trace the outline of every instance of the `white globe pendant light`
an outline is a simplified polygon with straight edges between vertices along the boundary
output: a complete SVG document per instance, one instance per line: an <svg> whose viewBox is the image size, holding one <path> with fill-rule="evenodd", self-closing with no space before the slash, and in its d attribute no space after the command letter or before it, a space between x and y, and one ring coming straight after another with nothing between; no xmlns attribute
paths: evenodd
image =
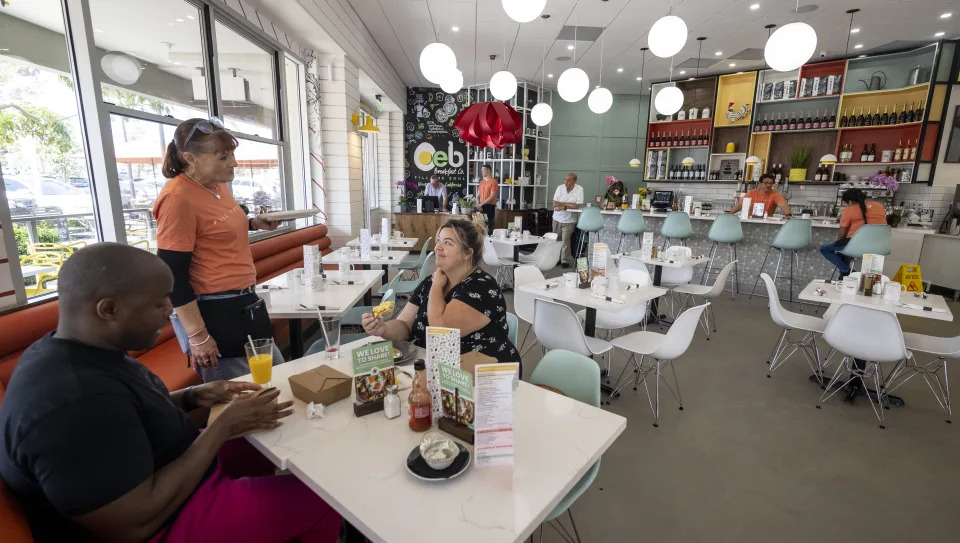
<svg viewBox="0 0 960 543"><path fill-rule="evenodd" d="M585 72L579 68L567 68L558 79L557 86L558 93L565 101L572 102L578 102L586 95L589 88L589 78Z"/></svg>
<svg viewBox="0 0 960 543"><path fill-rule="evenodd" d="M544 126L548 124L552 121L553 113L551 106L549 104L541 102L534 106L531 111L531 121L538 126Z"/></svg>
<svg viewBox="0 0 960 543"><path fill-rule="evenodd" d="M776 30L769 38L765 45L764 56L767 63L772 69L783 72L797 69L807 62L815 52L817 44L817 36L815 30L809 25L803 22L794 22L783 26Z"/></svg>
<svg viewBox="0 0 960 543"><path fill-rule="evenodd" d="M453 94L459 91L463 86L463 73L458 69L455 68L446 74L440 84L441 89L448 94Z"/></svg>
<svg viewBox="0 0 960 543"><path fill-rule="evenodd" d="M688 31L686 24L681 18L673 15L668 15L656 21L649 31L648 38L648 44L651 52L658 57L665 58L672 57L682 49L687 39Z"/></svg>
<svg viewBox="0 0 960 543"><path fill-rule="evenodd" d="M502 0L502 6L507 15L513 20L520 23L527 23L537 18L542 12L546 4L546 0Z"/></svg>
<svg viewBox="0 0 960 543"><path fill-rule="evenodd" d="M683 104L684 98L682 91L678 87L671 86L659 89L654 101L656 111L662 115L672 115L679 111Z"/></svg>
<svg viewBox="0 0 960 543"><path fill-rule="evenodd" d="M447 75L451 72L456 69L456 57L452 49L443 43L435 42L428 45L422 50L419 61L421 71L426 79L431 82L437 84L441 84Z"/></svg>
<svg viewBox="0 0 960 543"><path fill-rule="evenodd" d="M612 105L613 98L611 93L608 89L601 87L597 87L588 95L588 106L591 111L597 114L602 114L608 111Z"/></svg>
<svg viewBox="0 0 960 543"><path fill-rule="evenodd" d="M504 101L509 100L515 95L517 88L517 81L515 76L509 71L504 70L496 73L491 77L490 84L490 90L494 97L498 100Z"/></svg>

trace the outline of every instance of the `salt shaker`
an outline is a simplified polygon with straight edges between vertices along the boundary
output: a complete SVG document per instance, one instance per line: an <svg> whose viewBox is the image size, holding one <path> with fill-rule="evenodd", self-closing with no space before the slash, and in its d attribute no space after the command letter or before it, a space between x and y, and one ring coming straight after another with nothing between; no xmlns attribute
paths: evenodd
<svg viewBox="0 0 960 543"><path fill-rule="evenodd" d="M401 402L398 393L398 387L394 384L389 384L385 387L386 393L384 400L384 414L389 419L393 419L399 417L401 413Z"/></svg>

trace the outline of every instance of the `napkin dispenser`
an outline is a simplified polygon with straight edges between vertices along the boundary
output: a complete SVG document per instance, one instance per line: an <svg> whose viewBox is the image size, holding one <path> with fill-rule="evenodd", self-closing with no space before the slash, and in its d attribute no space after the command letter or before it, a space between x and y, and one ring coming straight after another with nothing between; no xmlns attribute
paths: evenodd
<svg viewBox="0 0 960 543"><path fill-rule="evenodd" d="M350 397L352 388L352 378L345 374L329 366L321 365L321 366L290 376L288 380L292 394L298 399L306 403L320 403L326 406Z"/></svg>

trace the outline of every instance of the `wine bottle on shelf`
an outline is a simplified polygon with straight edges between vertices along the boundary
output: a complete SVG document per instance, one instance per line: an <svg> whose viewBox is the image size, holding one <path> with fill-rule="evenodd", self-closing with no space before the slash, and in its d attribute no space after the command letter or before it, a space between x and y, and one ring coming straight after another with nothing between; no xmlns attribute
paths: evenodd
<svg viewBox="0 0 960 543"><path fill-rule="evenodd" d="M852 126L858 127L862 127L864 124L864 119L862 111L864 109L861 107L859 112L856 118L856 123Z"/></svg>
<svg viewBox="0 0 960 543"><path fill-rule="evenodd" d="M767 113L764 113L764 116L762 121L761 122L760 127L760 131L768 131Z"/></svg>
<svg viewBox="0 0 960 543"><path fill-rule="evenodd" d="M661 145L664 147L671 147L672 139L671 141L670 133L671 132L667 131L666 135Z"/></svg>
<svg viewBox="0 0 960 543"><path fill-rule="evenodd" d="M889 118L888 125L893 125L897 124L898 120L897 122L898 117L896 111L896 104L893 105L893 110Z"/></svg>
<svg viewBox="0 0 960 543"><path fill-rule="evenodd" d="M915 142L911 147L909 140L908 141L908 147L910 147L910 154L909 161L915 161L917 156L917 142Z"/></svg>
<svg viewBox="0 0 960 543"><path fill-rule="evenodd" d="M868 162L875 162L876 160L876 148L875 143L872 143L868 155Z"/></svg>
<svg viewBox="0 0 960 543"><path fill-rule="evenodd" d="M902 140L900 140L894 152L893 161L896 162L901 162L902 160L903 153Z"/></svg>
<svg viewBox="0 0 960 543"><path fill-rule="evenodd" d="M688 146L692 146L696 145L695 139L696 137L690 133L693 131L688 131L687 140L687 144Z"/></svg>
<svg viewBox="0 0 960 543"><path fill-rule="evenodd" d="M845 107L842 117L841 116L839 127L844 128L848 126L848 122L847 111Z"/></svg>
<svg viewBox="0 0 960 543"><path fill-rule="evenodd" d="M817 109L812 124L812 129L819 129L821 124L820 122L819 109Z"/></svg>
<svg viewBox="0 0 960 543"><path fill-rule="evenodd" d="M782 172L781 165L779 164L775 166L773 174L774 174L776 184L779 184L782 178Z"/></svg>
<svg viewBox="0 0 960 543"><path fill-rule="evenodd" d="M762 131L761 129L762 121L758 116L756 119L753 130L754 132L758 132Z"/></svg>
<svg viewBox="0 0 960 543"><path fill-rule="evenodd" d="M797 126L795 112L791 112L790 117L790 118L787 124L786 129L791 130L796 130Z"/></svg>
<svg viewBox="0 0 960 543"><path fill-rule="evenodd" d="M807 130L812 129L812 119L809 112L808 112L806 118L804 122L803 129Z"/></svg>
<svg viewBox="0 0 960 543"><path fill-rule="evenodd" d="M911 100L909 109L907 115L907 123L911 123L915 121L915 113L913 101L912 102Z"/></svg>
<svg viewBox="0 0 960 543"><path fill-rule="evenodd" d="M701 146L705 145L705 141L703 133L703 130L700 130L698 134L697 145Z"/></svg>
<svg viewBox="0 0 960 543"><path fill-rule="evenodd" d="M923 121L924 115L924 107L925 99L918 104L918 106L915 115L915 121L918 122Z"/></svg>
<svg viewBox="0 0 960 543"><path fill-rule="evenodd" d="M836 108L834 108L829 118L827 127L832 129L836 127Z"/></svg>
<svg viewBox="0 0 960 543"><path fill-rule="evenodd" d="M872 120L870 110L868 107L866 115L864 117L864 122L863 126L864 126L868 127L872 125Z"/></svg>
<svg viewBox="0 0 960 543"><path fill-rule="evenodd" d="M877 126L881 125L881 117L879 111L879 106L877 106L877 109L872 118L872 125Z"/></svg>
<svg viewBox="0 0 960 543"><path fill-rule="evenodd" d="M886 104L884 107L884 111L880 119L880 125L887 125L889 122L888 106Z"/></svg>
<svg viewBox="0 0 960 543"><path fill-rule="evenodd" d="M897 124L902 124L907 122L908 116L906 110L906 102L904 102L902 106L901 112L898 118Z"/></svg>
<svg viewBox="0 0 960 543"><path fill-rule="evenodd" d="M818 164L818 166L815 170L814 176L813 177L813 181L818 182L821 180L821 172L822 164Z"/></svg>
<svg viewBox="0 0 960 543"><path fill-rule="evenodd" d="M867 162L868 160L868 149L867 144L864 144L863 150L860 156L860 162Z"/></svg>

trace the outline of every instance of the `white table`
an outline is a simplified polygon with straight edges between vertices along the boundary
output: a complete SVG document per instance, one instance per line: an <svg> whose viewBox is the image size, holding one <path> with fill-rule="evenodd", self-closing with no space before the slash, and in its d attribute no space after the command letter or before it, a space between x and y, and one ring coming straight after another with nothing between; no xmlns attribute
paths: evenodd
<svg viewBox="0 0 960 543"><path fill-rule="evenodd" d="M52 266L23 265L22 265L20 269L23 278L31 277L40 275L40 274L53 272L57 270L57 268Z"/></svg>
<svg viewBox="0 0 960 543"><path fill-rule="evenodd" d="M639 250L621 255L639 260L646 265L654 265L653 286L660 286L662 279L662 271L663 267L678 269L697 266L709 262L709 257L703 256L688 257L669 260L661 258L644 258ZM654 319L661 324L671 324L662 318L659 312L659 300L654 299L650 306L650 310Z"/></svg>
<svg viewBox="0 0 960 543"><path fill-rule="evenodd" d="M380 266L384 273L381 279L381 285L387 284L387 272L389 267L398 266L403 262L405 257L409 255L409 252L401 251L388 251L382 257L379 250L373 249L368 258L364 259L359 256L355 257L349 254L343 255L338 251L334 251L324 256L322 260L324 264L339 264L343 263L362 267L365 271L372 266Z"/></svg>
<svg viewBox="0 0 960 543"><path fill-rule="evenodd" d="M291 351L294 359L303 355L303 333L301 319L318 317L318 306L324 306L319 310L322 315L341 315L363 298L365 305L372 305L371 289L385 272L378 270L358 270L343 274L338 271L326 271L327 285L323 291L314 291L308 286L304 286L294 275L295 269L262 283L269 291L265 306L270 317L288 319ZM353 285L346 284L338 285L334 281L354 281Z"/></svg>
<svg viewBox="0 0 960 543"><path fill-rule="evenodd" d="M403 237L398 240L391 238L388 244L389 248L395 248L410 249L417 244L420 238L414 237ZM357 237L348 242L346 246L349 247L360 247L360 239ZM371 247L376 247L382 244L378 241L371 240Z"/></svg>
<svg viewBox="0 0 960 543"><path fill-rule="evenodd" d="M627 291L621 283L620 289L608 289L606 296L622 300L622 304L613 302L600 298L594 297L590 288L581 289L576 287L567 287L562 277L523 284L517 287L518 291L529 293L541 298L554 300L566 303L575 304L586 308L586 315L584 331L587 336L595 337L596 314L597 310L614 313L654 300L667 293L666 289L653 286L646 286ZM548 289L543 288L549 284L558 286Z"/></svg>
<svg viewBox="0 0 960 543"><path fill-rule="evenodd" d="M892 313L952 322L953 318L951 310L942 296L928 293L926 300L912 293L902 292L900 303L886 300L881 295L865 296L861 294L844 294L836 290L833 284L816 281L811 281L798 296L801 300L835 305L850 304L868 308L884 310ZM905 307L903 303L934 308L939 311L927 311ZM824 295L815 294L817 289L824 290Z"/></svg>
<svg viewBox="0 0 960 543"><path fill-rule="evenodd" d="M521 236L515 239L509 237L501 239L495 236L486 236L493 243L513 247L513 261L519 264L523 264L520 261L520 247L534 245L538 245L546 240L544 237L530 235L532 236L525 237Z"/></svg>
<svg viewBox="0 0 960 543"><path fill-rule="evenodd" d="M273 367L272 384L281 390L280 401L294 400L294 412L278 429L252 434L245 438L279 467L291 471L372 541L396 543L454 540L463 543L517 542L527 538L625 429L627 419L521 381L515 395L515 469L468 467L465 473L453 480L442 483L424 483L406 472L405 459L423 435L409 430L406 415L389 421L381 412L357 418L352 411L352 397L326 407L323 419L306 420L304 404L290 395L288 377L324 363L352 376L351 349L377 340L369 337L343 346L337 360L324 360L321 353ZM406 405L407 390L400 393L402 405ZM235 380L249 381L249 374Z"/></svg>

